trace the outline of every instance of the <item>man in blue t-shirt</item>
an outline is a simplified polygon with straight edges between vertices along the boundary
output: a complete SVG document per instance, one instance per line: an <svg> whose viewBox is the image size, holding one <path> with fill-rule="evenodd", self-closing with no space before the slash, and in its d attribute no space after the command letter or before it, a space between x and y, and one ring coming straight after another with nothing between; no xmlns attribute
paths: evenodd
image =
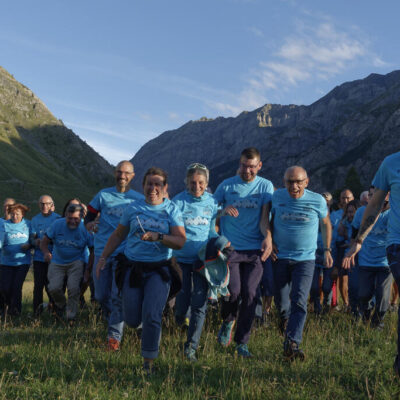
<svg viewBox="0 0 400 400"><path fill-rule="evenodd" d="M355 263L355 256L360 250L369 233L376 222L384 204L386 196L390 192L389 200L391 209L388 215L388 233L386 245L386 251L390 269L397 284L400 288L400 151L385 158L379 168L372 183L375 188L375 191L366 208L363 217L360 228L353 244L343 261L343 267L348 268ZM394 364L394 371L400 378L400 319L399 319L397 344L398 352Z"/></svg>
<svg viewBox="0 0 400 400"><path fill-rule="evenodd" d="M230 293L229 299L223 301L221 311L223 322L218 335L219 342L224 346L228 346L231 342L234 325L237 318L237 326L234 339L237 344L238 355L245 357L251 356L247 346L249 340L251 327L253 322L257 303L256 292L263 274L264 251L266 242L260 227L260 223L263 218L268 218L267 205L270 201L274 188L272 183L268 180L257 176L262 166L259 150L252 148L247 148L241 152L238 175L223 181L217 188L214 194L215 199L223 208L220 220L221 234L228 238L235 250L229 258L230 280L228 288ZM240 309L238 303L241 298Z"/></svg>
<svg viewBox="0 0 400 400"><path fill-rule="evenodd" d="M78 309L80 290L80 283L83 276L83 270L86 246L93 250L93 240L92 236L85 228L82 222L83 208L81 205L72 204L67 209L65 218L61 218L57 220L47 229L46 233L42 239L40 247L46 262L50 263L48 271L48 289L54 301L56 313L61 317L66 305L66 320L72 324L75 320ZM64 284L65 278L67 278L68 302L66 302ZM49 244L51 240L53 244L52 252L49 251Z"/></svg>
<svg viewBox="0 0 400 400"><path fill-rule="evenodd" d="M87 229L95 233L94 238L94 253L95 257L94 264L96 266L110 235L117 227L125 209L133 202L138 199L143 199L143 196L130 188L130 183L134 176L134 167L130 161L121 161L116 167L114 174L115 176L116 186L104 189L97 193L88 206L88 211L84 221ZM93 280L95 288L95 297L102 307L103 313L108 322L108 335L107 344L109 351L118 350L122 337L123 329L122 300L118 293L114 277L117 264L115 258L118 253L123 253L126 241L123 241L120 245L107 260L105 267L100 272L99 278L94 267L93 272Z"/></svg>
<svg viewBox="0 0 400 400"><path fill-rule="evenodd" d="M331 240L331 226L326 201L322 196L306 189L309 181L305 168L294 166L287 169L284 176L286 189L279 189L272 195L271 211L272 217L271 224L267 228L268 249L274 243L273 259L275 259L273 266L275 285L275 303L280 314L282 331L285 335L284 346L284 355L291 360L295 358L304 359L304 352L299 348L307 313L307 302L312 282L315 265L315 254L317 246L318 229L320 225L324 251L324 265L329 268L333 265L330 246Z"/></svg>
<svg viewBox="0 0 400 400"><path fill-rule="evenodd" d="M42 310L43 296L43 289L45 288L49 298L50 303L53 303L48 288L48 281L47 277L48 271L48 263L44 261L43 254L40 249L40 243L47 230L52 223L60 217L60 215L52 211L54 203L50 195L42 195L39 199L39 205L40 213L33 217L31 221L31 227L33 239L33 245L35 250L33 260L34 281L33 298L33 310L35 315L39 315ZM50 244L50 252L52 250Z"/></svg>

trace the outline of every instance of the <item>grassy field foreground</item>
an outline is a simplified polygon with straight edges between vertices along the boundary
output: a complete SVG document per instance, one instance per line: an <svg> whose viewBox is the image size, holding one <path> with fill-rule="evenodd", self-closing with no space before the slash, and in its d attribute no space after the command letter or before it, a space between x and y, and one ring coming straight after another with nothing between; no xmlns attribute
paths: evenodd
<svg viewBox="0 0 400 400"><path fill-rule="evenodd" d="M70 328L44 314L38 321L31 317L31 304L32 282L27 282L24 287L24 311L21 319L2 322L0 328L0 399L236 399L391 399L400 397L400 386L392 371L393 358L395 353L396 313L388 314L384 331L373 330L361 325L353 325L349 315L334 313L319 320L310 314L307 323L302 347L306 354L305 362L286 363L282 355L282 339L274 323L269 327L262 327L253 332L249 346L255 357L249 360L238 359L234 352L234 347L223 349L215 342L219 324L218 317L209 312L198 355L199 362L195 364L188 363L181 355L185 334L170 321L164 326L156 374L148 378L141 373L140 340L133 329L126 329L121 352L109 353L105 351L106 326L99 320L93 309L82 311L77 327Z"/></svg>

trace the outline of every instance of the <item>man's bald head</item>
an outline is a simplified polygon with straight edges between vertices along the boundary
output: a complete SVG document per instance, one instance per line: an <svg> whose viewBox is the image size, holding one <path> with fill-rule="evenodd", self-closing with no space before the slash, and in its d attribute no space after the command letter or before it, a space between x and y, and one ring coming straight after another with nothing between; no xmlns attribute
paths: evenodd
<svg viewBox="0 0 400 400"><path fill-rule="evenodd" d="M284 180L285 186L288 191L289 195L293 198L297 199L303 196L305 188L308 186L309 181L308 176L306 171L303 167L299 166L290 166L286 171L284 176Z"/></svg>
<svg viewBox="0 0 400 400"><path fill-rule="evenodd" d="M346 205L348 203L353 200L354 200L354 196L351 190L349 189L343 189L340 195L340 201L339 205L343 210Z"/></svg>
<svg viewBox="0 0 400 400"><path fill-rule="evenodd" d="M127 160L123 160L117 164L115 171L116 186L118 191L121 192L125 192L129 190L129 185L135 174L134 173L134 168L133 164L129 161Z"/></svg>

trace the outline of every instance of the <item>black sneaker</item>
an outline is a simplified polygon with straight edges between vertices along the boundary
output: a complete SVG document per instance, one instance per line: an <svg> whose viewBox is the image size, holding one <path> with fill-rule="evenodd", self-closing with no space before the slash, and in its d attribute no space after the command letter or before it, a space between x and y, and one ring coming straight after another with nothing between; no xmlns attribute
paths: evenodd
<svg viewBox="0 0 400 400"><path fill-rule="evenodd" d="M305 355L303 351L299 348L297 343L293 341L287 339L284 343L284 355L289 361L293 361L296 359L303 361L305 360Z"/></svg>

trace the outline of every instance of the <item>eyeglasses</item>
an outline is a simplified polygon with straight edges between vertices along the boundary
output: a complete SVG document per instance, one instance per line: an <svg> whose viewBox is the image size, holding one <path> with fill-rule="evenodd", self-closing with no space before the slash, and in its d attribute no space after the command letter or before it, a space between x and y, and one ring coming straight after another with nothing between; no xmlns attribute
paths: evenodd
<svg viewBox="0 0 400 400"><path fill-rule="evenodd" d="M40 202L41 207L42 206L46 206L44 205L48 206L52 206L53 204L53 202Z"/></svg>
<svg viewBox="0 0 400 400"><path fill-rule="evenodd" d="M204 165L200 163L194 163L190 164L187 168L187 171L193 169L201 169L207 171L208 171L208 168Z"/></svg>

